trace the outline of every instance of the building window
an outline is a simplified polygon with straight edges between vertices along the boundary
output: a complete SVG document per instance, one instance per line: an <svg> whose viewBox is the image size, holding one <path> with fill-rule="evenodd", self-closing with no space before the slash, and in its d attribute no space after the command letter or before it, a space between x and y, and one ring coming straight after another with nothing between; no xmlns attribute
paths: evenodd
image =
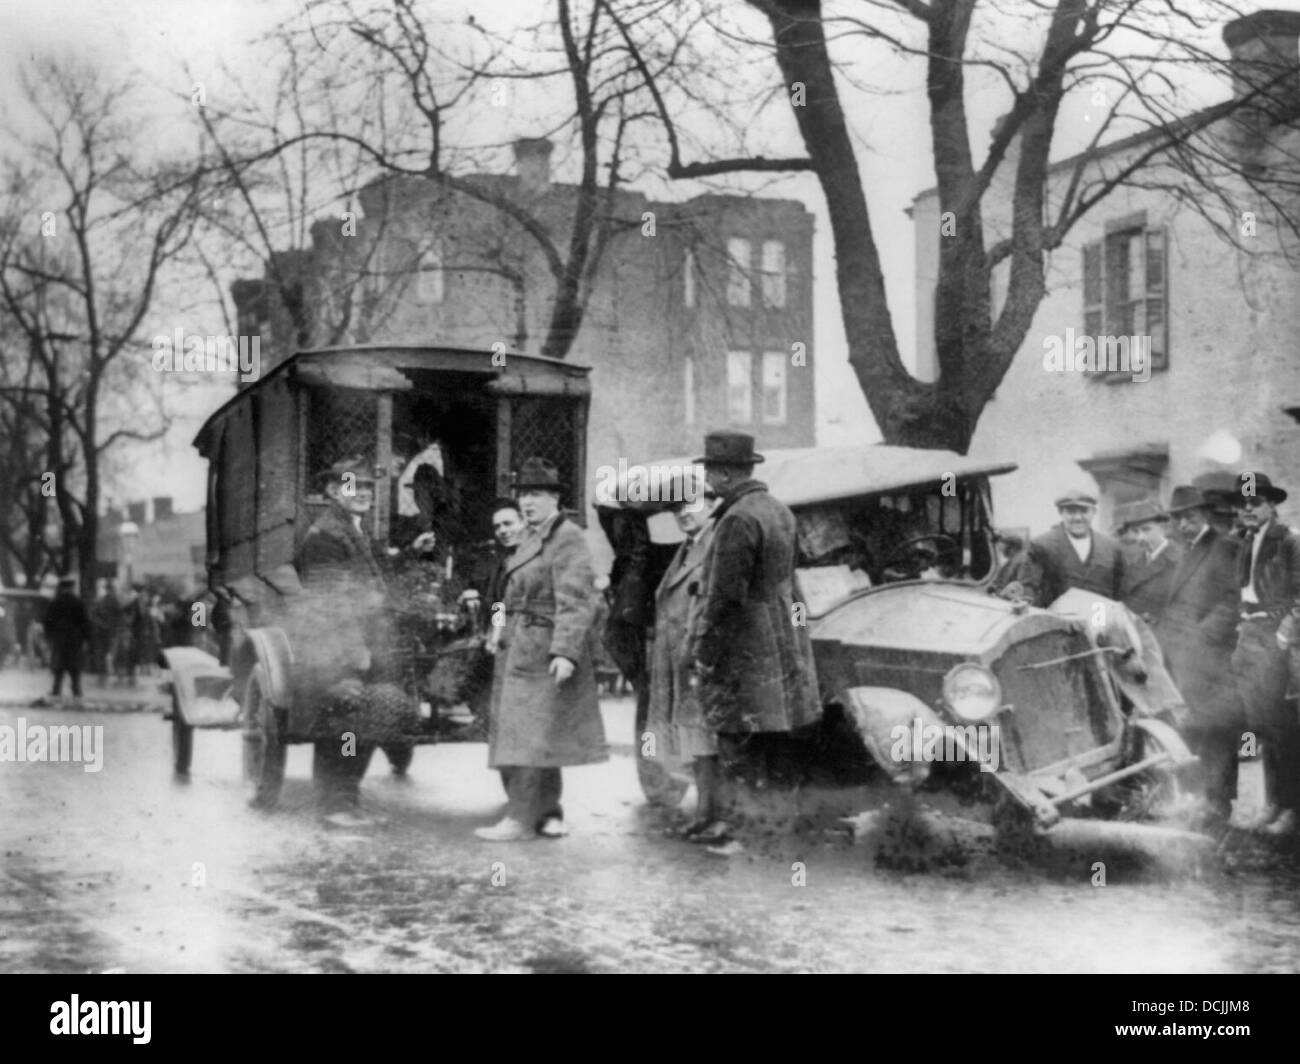
<svg viewBox="0 0 1300 1064"><path fill-rule="evenodd" d="M752 420L752 356L750 352L740 351L729 351L727 363L727 382L728 422L734 424L749 424Z"/></svg>
<svg viewBox="0 0 1300 1064"><path fill-rule="evenodd" d="M684 360L683 364L684 376L684 424L693 425L695 421L695 395L694 372L694 359L688 356Z"/></svg>
<svg viewBox="0 0 1300 1064"><path fill-rule="evenodd" d="M435 241L422 252L418 262L415 287L415 299L422 304L442 304L444 296L444 272L441 242Z"/></svg>
<svg viewBox="0 0 1300 1064"><path fill-rule="evenodd" d="M762 292L765 305L772 308L784 308L786 304L786 265L785 246L781 241L765 241L762 246Z"/></svg>
<svg viewBox="0 0 1300 1064"><path fill-rule="evenodd" d="M748 240L741 238L733 238L728 241L729 272L728 277L727 300L731 306L746 307L751 306L751 246Z"/></svg>
<svg viewBox="0 0 1300 1064"><path fill-rule="evenodd" d="M683 265L683 303L688 308L693 308L696 304L695 256L689 249L686 253Z"/></svg>
<svg viewBox="0 0 1300 1064"><path fill-rule="evenodd" d="M1136 227L1108 233L1104 239L1085 245L1083 249L1083 300L1084 332L1095 340L1099 364L1107 348L1102 339L1149 338L1151 369L1162 370L1168 367L1167 261L1164 229Z"/></svg>
<svg viewBox="0 0 1300 1064"><path fill-rule="evenodd" d="M761 402L762 420L764 424L781 425L787 421L787 364L785 352L764 352L762 359L762 383Z"/></svg>

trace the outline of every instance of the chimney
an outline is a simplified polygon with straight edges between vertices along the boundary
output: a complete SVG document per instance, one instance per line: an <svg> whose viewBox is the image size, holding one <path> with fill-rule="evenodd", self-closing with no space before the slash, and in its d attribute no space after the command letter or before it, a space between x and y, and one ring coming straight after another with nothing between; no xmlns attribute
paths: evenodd
<svg viewBox="0 0 1300 1064"><path fill-rule="evenodd" d="M544 190L550 185L550 156L555 145L547 138L518 138L514 143L516 169L521 189L525 194L534 195Z"/></svg>
<svg viewBox="0 0 1300 1064"><path fill-rule="evenodd" d="M1257 134L1265 132L1268 127L1300 110L1300 11L1262 10L1229 22L1223 30L1224 41L1230 51L1234 98L1239 99L1251 92L1260 90L1253 103L1239 112L1238 120L1244 129Z"/></svg>
<svg viewBox="0 0 1300 1064"><path fill-rule="evenodd" d="M128 503L127 511L129 520L139 526L143 526L147 523L146 518L146 501Z"/></svg>
<svg viewBox="0 0 1300 1064"><path fill-rule="evenodd" d="M153 522L165 520L169 518L173 515L173 498L169 496L162 496L158 497L153 497Z"/></svg>

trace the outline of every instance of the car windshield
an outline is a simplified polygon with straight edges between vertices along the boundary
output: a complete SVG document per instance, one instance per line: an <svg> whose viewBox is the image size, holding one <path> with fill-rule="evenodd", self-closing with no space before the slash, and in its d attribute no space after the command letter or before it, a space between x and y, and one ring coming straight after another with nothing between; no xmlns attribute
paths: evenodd
<svg viewBox="0 0 1300 1064"><path fill-rule="evenodd" d="M991 542L986 478L969 479L798 507L798 575L801 592L812 616L820 615L859 590L905 580L955 580L978 584L993 574L995 557Z"/></svg>

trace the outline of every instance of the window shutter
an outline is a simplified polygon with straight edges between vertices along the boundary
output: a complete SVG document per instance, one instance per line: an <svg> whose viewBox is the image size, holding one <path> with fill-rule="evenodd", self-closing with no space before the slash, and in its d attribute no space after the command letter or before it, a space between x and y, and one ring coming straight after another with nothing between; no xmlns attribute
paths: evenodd
<svg viewBox="0 0 1300 1064"><path fill-rule="evenodd" d="M1162 227L1145 230L1145 323L1147 332L1151 338L1152 370L1165 370L1168 366L1167 262L1165 233Z"/></svg>
<svg viewBox="0 0 1300 1064"><path fill-rule="evenodd" d="M1083 273L1084 333L1095 338L1104 332L1103 265L1102 242L1098 241L1083 246Z"/></svg>

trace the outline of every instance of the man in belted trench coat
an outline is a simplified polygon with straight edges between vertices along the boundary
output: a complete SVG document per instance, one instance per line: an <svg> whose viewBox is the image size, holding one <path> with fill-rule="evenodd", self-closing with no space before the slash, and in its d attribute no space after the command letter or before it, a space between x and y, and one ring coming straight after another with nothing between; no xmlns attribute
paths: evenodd
<svg viewBox="0 0 1300 1064"><path fill-rule="evenodd" d="M1237 542L1213 526L1213 501L1192 485L1175 486L1168 509L1186 546L1172 574L1165 603L1155 627L1169 669L1189 709L1190 718L1184 732L1192 750L1199 758L1205 805L1202 826L1216 828L1226 827L1237 792L1239 744L1245 725L1230 666L1238 621Z"/></svg>
<svg viewBox="0 0 1300 1064"><path fill-rule="evenodd" d="M561 767L599 762L609 759L597 696L592 647L596 600L592 559L583 531L559 511L560 483L557 467L543 458L525 460L516 486L520 507L529 527L506 566L504 596L506 624L497 646L489 727L489 766L501 770L509 799L505 817L494 826L477 829L475 835L487 841L511 841L567 834L560 800L562 788Z"/></svg>
<svg viewBox="0 0 1300 1064"><path fill-rule="evenodd" d="M1287 645L1295 645L1296 614L1300 612L1300 536L1276 518L1276 505L1287 498L1286 491L1273 485L1266 475L1254 472L1241 474L1238 495L1234 498L1245 532L1238 558L1237 583L1240 590L1240 617L1237 642L1232 661L1248 729L1261 742L1267 808L1254 826L1271 835L1292 835L1300 826L1300 729L1294 704L1288 701L1289 666Z"/></svg>
<svg viewBox="0 0 1300 1064"><path fill-rule="evenodd" d="M764 738L818 722L821 710L809 632L793 609L796 598L794 583L796 520L790 509L770 495L765 484L753 478L754 466L765 459L753 451L753 437L740 432L716 431L706 437L703 462L708 486L721 497L714 514L713 540L703 562L702 599L692 629L690 646L707 724L718 731L724 761L734 761L744 740L756 739L771 750Z"/></svg>

